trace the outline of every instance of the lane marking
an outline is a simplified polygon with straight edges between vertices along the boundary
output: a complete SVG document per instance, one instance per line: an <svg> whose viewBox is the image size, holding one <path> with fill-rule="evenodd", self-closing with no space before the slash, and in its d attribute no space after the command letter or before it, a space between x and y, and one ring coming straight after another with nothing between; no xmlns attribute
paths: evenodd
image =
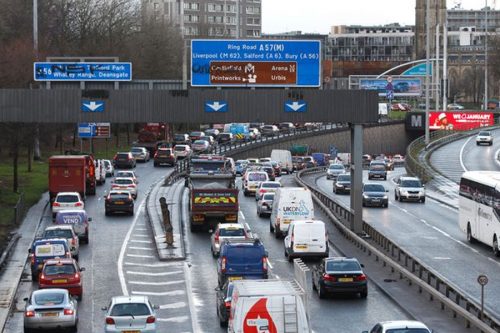
<svg viewBox="0 0 500 333"><path fill-rule="evenodd" d="M161 286L171 285L175 284L179 284L184 283L184 280L174 280L176 281L158 282L152 282L134 281L129 281L129 284L142 285Z"/></svg>
<svg viewBox="0 0 500 333"><path fill-rule="evenodd" d="M499 149L495 151L494 156L494 160L498 167L500 167L500 161L498 159L500 153L500 149Z"/></svg>
<svg viewBox="0 0 500 333"><path fill-rule="evenodd" d="M151 235L141 234L134 234L134 237L144 237L149 238L150 236Z"/></svg>
<svg viewBox="0 0 500 333"><path fill-rule="evenodd" d="M140 250L152 251L155 250L151 248L141 247L130 246L129 248L128 246L129 249Z"/></svg>
<svg viewBox="0 0 500 333"><path fill-rule="evenodd" d="M127 253L126 256L129 257L144 258L155 258L155 256L149 255L143 255L131 254Z"/></svg>
<svg viewBox="0 0 500 333"><path fill-rule="evenodd" d="M123 295L127 296L129 295L123 271L123 260L128 242L129 242L132 232L136 225L142 212L145 203L145 199L143 199L137 213L134 217L133 221L126 235L121 248L117 264L118 272L119 279Z"/></svg>
<svg viewBox="0 0 500 333"><path fill-rule="evenodd" d="M140 272L132 271L128 271L125 273L134 275L153 276L165 276L177 274L182 273L182 271L163 272L154 273L150 272Z"/></svg>
<svg viewBox="0 0 500 333"><path fill-rule="evenodd" d="M147 229L145 228L137 228L134 230L143 231L147 231Z"/></svg>
<svg viewBox="0 0 500 333"><path fill-rule="evenodd" d="M123 263L126 265L135 266L153 267L157 268L158 267L164 267L177 266L180 264L176 263L158 263L152 264L140 263L128 262Z"/></svg>
<svg viewBox="0 0 500 333"><path fill-rule="evenodd" d="M181 290L174 290L172 291L163 292L159 292L139 291L131 291L131 294L138 295L158 296L175 296L184 295L185 293L185 291Z"/></svg>
<svg viewBox="0 0 500 333"><path fill-rule="evenodd" d="M145 240L130 240L130 242L139 243L144 243L151 244L152 242L153 241Z"/></svg>
<svg viewBox="0 0 500 333"><path fill-rule="evenodd" d="M202 332L202 331L199 326L198 321L196 309L194 301L194 297L192 287L191 272L189 269L188 263L184 261L184 267L183 267L186 286L187 296L190 314L191 314L191 323L193 332Z"/></svg>
<svg viewBox="0 0 500 333"><path fill-rule="evenodd" d="M473 137L471 136L470 138L466 140L464 144L462 146L459 153L460 164L463 170L465 171L469 171L465 166L464 162L463 161L463 155L465 147Z"/></svg>
<svg viewBox="0 0 500 333"><path fill-rule="evenodd" d="M175 302L177 303L173 303L161 305L158 307L161 309L171 309L183 307L185 307L188 305L184 302Z"/></svg>
<svg viewBox="0 0 500 333"><path fill-rule="evenodd" d="M450 260L453 258L447 257L435 257L432 259L439 260Z"/></svg>
<svg viewBox="0 0 500 333"><path fill-rule="evenodd" d="M178 317L166 318L167 319L161 318L157 318L157 321L164 322L183 322L188 320L189 319L188 316L176 316Z"/></svg>
<svg viewBox="0 0 500 333"><path fill-rule="evenodd" d="M242 211L240 209L240 214L243 219L246 219Z"/></svg>
<svg viewBox="0 0 500 333"><path fill-rule="evenodd" d="M272 265L270 260L269 259L268 257L267 262L267 263L270 269L272 270L273 269L273 265Z"/></svg>

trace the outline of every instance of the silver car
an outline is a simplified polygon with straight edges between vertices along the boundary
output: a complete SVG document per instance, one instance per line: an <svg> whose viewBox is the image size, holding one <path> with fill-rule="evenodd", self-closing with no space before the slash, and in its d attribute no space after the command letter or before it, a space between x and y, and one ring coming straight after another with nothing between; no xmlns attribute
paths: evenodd
<svg viewBox="0 0 500 333"><path fill-rule="evenodd" d="M103 159L106 172L106 177L110 177L114 176L114 168L112 162L109 160L104 160Z"/></svg>
<svg viewBox="0 0 500 333"><path fill-rule="evenodd" d="M36 329L45 329L68 328L73 332L77 332L78 314L77 303L76 299L69 295L69 291L65 289L53 288L49 289L42 289L33 291L30 297L23 299L26 303L24 314L24 332L31 332Z"/></svg>
<svg viewBox="0 0 500 333"><path fill-rule="evenodd" d="M343 164L331 164L328 168L326 173L327 179L336 179L338 175L339 175L345 172L345 168Z"/></svg>
<svg viewBox="0 0 500 333"><path fill-rule="evenodd" d="M104 331L106 333L138 332L145 333L157 333L157 323L155 310L160 307L151 304L147 296L140 296L119 296L113 297L109 306L101 309L106 312Z"/></svg>
<svg viewBox="0 0 500 333"><path fill-rule="evenodd" d="M148 162L150 159L150 154L148 150L146 148L142 147L133 147L131 150L131 152L133 156L136 161Z"/></svg>
<svg viewBox="0 0 500 333"><path fill-rule="evenodd" d="M243 240L253 238L248 224L232 223L219 223L216 229L211 236L211 251L213 256L215 257L219 256L221 244L223 244L224 240L230 239L233 240Z"/></svg>
<svg viewBox="0 0 500 333"><path fill-rule="evenodd" d="M489 131L481 131L477 134L476 139L476 145L486 144L490 146L493 144L493 137L491 132Z"/></svg>
<svg viewBox="0 0 500 333"><path fill-rule="evenodd" d="M261 217L265 214L267 215L271 215L272 210L272 206L274 201L275 192L270 192L272 193L266 193L261 197L257 203L257 213L259 217Z"/></svg>
<svg viewBox="0 0 500 333"><path fill-rule="evenodd" d="M133 178L125 177L115 177L111 185L111 190L124 190L130 192L133 198L136 199L138 194L137 188L137 184L135 182Z"/></svg>

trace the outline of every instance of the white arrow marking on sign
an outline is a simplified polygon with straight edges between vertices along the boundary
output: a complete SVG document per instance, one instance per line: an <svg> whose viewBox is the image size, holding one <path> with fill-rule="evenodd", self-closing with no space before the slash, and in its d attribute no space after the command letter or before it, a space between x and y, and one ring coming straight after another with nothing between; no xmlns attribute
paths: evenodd
<svg viewBox="0 0 500 333"><path fill-rule="evenodd" d="M208 106L215 111L218 111L226 105L227 104L221 104L217 101L216 101L212 104L207 103Z"/></svg>
<svg viewBox="0 0 500 333"><path fill-rule="evenodd" d="M296 101L291 104L285 104L294 111L298 111L300 109L307 104L304 104L306 103L300 104Z"/></svg>
<svg viewBox="0 0 500 333"><path fill-rule="evenodd" d="M91 101L91 102L87 104L88 103L83 103L83 105L89 109L89 110L94 111L98 108L102 106L104 104L102 103L96 103L95 101Z"/></svg>

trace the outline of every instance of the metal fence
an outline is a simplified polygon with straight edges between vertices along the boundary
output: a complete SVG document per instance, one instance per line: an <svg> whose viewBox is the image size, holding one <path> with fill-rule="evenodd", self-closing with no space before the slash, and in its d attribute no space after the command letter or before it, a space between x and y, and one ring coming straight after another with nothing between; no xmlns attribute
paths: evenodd
<svg viewBox="0 0 500 333"><path fill-rule="evenodd" d="M373 240L369 242L356 234L349 229L349 222L353 217L353 213L350 208L345 206L334 200L327 194L302 180L303 175L324 172L324 168L303 169L294 176L299 184L310 189L316 202L336 226L341 234L370 256L374 256L377 261L381 261L384 266L389 266L393 272L397 272L401 280L406 279L410 285L417 285L421 293L425 291L431 300L439 301L442 309L450 309L454 317L460 317L464 319L466 327L474 327L486 332L500 332L500 320L487 310L480 320L479 316L481 307L457 287L437 272L428 267L403 248L389 239L367 223L363 221L363 231Z"/></svg>

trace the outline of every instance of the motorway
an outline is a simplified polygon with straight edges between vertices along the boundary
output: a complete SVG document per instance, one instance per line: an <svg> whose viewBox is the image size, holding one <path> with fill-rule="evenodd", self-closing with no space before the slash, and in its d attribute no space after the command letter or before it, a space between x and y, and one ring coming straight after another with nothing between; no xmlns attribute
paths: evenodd
<svg viewBox="0 0 500 333"><path fill-rule="evenodd" d="M105 216L102 196L109 188L109 181L98 189L98 196L87 198L86 208L92 218L90 244L81 246L80 264L87 269L84 273L84 297L79 307L80 315L79 332L102 332L104 317L101 307L107 305L112 296L124 294L148 294L153 303L161 306L158 315L160 332L224 332L219 326L215 308L216 266L210 252L209 234L203 233L191 233L187 231L185 237L187 257L185 262L162 262L158 260L151 230L144 211L146 194L153 185L171 172L172 168L154 168L151 163L139 164L136 169L140 182L135 216ZM498 276L500 269L498 260L493 258L488 248L478 245L470 246L457 227L457 211L442 204L429 199L425 204L393 202L391 195L389 209L364 208L364 219L445 276L469 294L476 295L478 290L475 279L479 273L485 273L491 277ZM334 326L340 332L361 332L381 320L409 318L408 312L400 307L375 285L371 281L367 301L356 297L339 297L320 301L315 293L310 300L310 311L312 326L315 332L327 332ZM273 278L293 279L293 266L284 258L282 240L277 240L269 232L269 219L257 217L254 198L240 194L240 221L249 223L254 232L258 233L269 252ZM477 147L464 139L462 143L465 160L469 163L472 155L482 163L493 158L484 155L488 150L491 154L499 148ZM499 309L498 280L491 278L487 290L486 304L488 309ZM17 310L7 323L5 332L21 332L23 302L17 302ZM350 196L337 196L332 193L332 182L320 177L310 176L306 179L347 204ZM29 279L20 286L17 298L22 300L36 286ZM457 143L441 148L439 155L446 155L450 158L457 155ZM187 192L183 193L182 219L187 222ZM396 169L385 183L392 190L394 177L403 172ZM282 184L293 187L294 183L292 176L282 176ZM183 191L183 186L173 186L172 200ZM445 324L451 320L445 315L438 312L434 315ZM326 217L316 208L316 217L326 221ZM50 224L49 211L42 225ZM338 250L331 246L331 255L339 255ZM332 226L329 232L332 236L335 232Z"/></svg>

